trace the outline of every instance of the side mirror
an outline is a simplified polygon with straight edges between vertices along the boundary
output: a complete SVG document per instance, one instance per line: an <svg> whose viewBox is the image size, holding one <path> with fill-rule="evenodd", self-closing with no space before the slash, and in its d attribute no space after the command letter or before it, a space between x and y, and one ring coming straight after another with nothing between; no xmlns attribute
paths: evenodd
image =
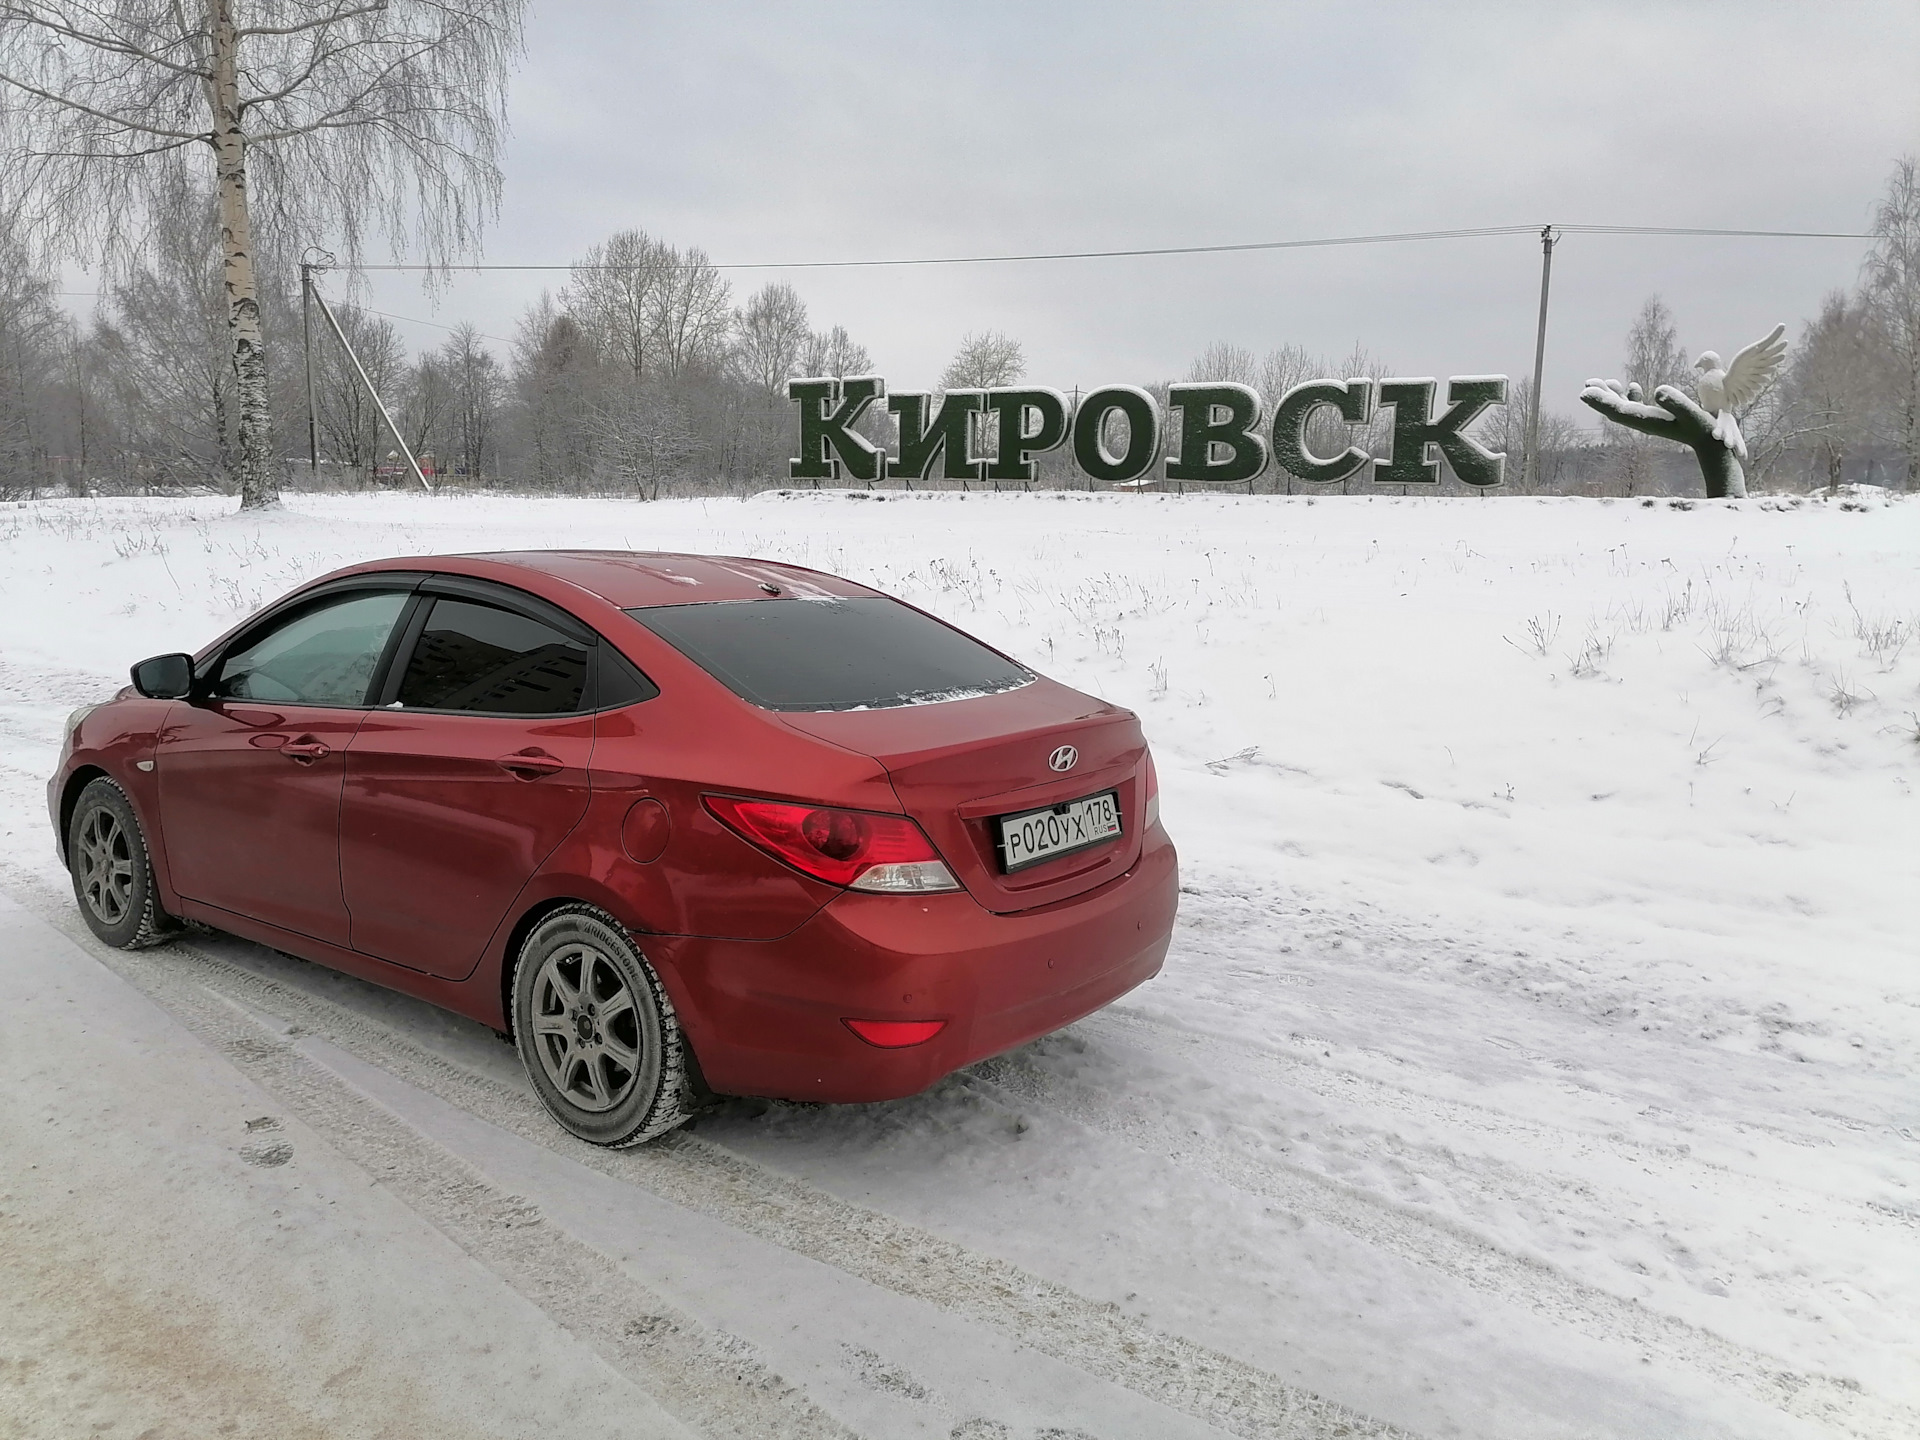
<svg viewBox="0 0 1920 1440"><path fill-rule="evenodd" d="M172 653L149 658L131 667L131 677L134 688L142 696L159 699L181 699L189 697L193 681L192 658L184 653Z"/></svg>

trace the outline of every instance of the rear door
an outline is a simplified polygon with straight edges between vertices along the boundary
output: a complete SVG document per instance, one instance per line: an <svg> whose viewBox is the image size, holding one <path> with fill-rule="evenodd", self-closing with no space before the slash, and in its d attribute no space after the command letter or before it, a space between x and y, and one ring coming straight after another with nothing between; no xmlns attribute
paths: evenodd
<svg viewBox="0 0 1920 1440"><path fill-rule="evenodd" d="M578 824L587 807L595 724L588 697L595 636L571 616L505 587L439 578L426 583L381 701L348 748L341 814L341 878L355 950L448 979L468 976L527 880Z"/></svg>
<svg viewBox="0 0 1920 1440"><path fill-rule="evenodd" d="M364 589L337 590L295 605L237 637L212 663L202 694L170 709L156 752L163 842L174 887L185 897L331 943L347 943L348 918L340 883L338 837L344 754L368 712L368 701L417 575L384 582L373 576Z"/></svg>

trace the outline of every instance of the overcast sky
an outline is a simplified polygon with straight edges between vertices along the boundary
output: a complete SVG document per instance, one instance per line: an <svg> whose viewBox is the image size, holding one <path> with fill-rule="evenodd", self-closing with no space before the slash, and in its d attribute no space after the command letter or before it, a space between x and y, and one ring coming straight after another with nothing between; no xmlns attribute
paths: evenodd
<svg viewBox="0 0 1920 1440"><path fill-rule="evenodd" d="M1138 5L1118 3L675 4L547 0L532 7L528 56L512 87L504 201L485 260L564 263L616 229L633 226L726 263L1128 248L1552 222L1861 231L1899 153L1920 151L1920 3L1836 3ZM966 331L1000 328L1025 343L1031 381L1062 386L1178 377L1208 342L1227 339L1257 351L1290 342L1337 360L1358 342L1402 374L1530 373L1540 270L1537 238L1520 236L1273 253L943 267L730 272L737 300L773 278L796 285L817 328L843 323L897 388L929 385ZM1827 289L1852 283L1865 244L1840 240L1674 239L1572 235L1556 250L1546 403L1569 411L1586 376L1617 371L1632 314L1655 291L1670 303L1688 351L1737 349L1783 319L1795 333ZM460 278L436 304L404 278L378 282L378 308L508 335L525 302L564 275L498 274ZM411 343L431 343L440 332L405 324Z"/></svg>

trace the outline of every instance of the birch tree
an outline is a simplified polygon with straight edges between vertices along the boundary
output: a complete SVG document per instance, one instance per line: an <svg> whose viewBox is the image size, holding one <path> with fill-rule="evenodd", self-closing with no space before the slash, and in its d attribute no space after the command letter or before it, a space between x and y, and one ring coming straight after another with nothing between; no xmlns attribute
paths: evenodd
<svg viewBox="0 0 1920 1440"><path fill-rule="evenodd" d="M1867 302L1836 290L1824 297L1820 315L1808 325L1795 354L1790 375L1803 434L1810 435L1830 493L1837 493L1850 455L1870 437L1875 403L1884 392L1884 375L1877 374L1872 318Z"/></svg>
<svg viewBox="0 0 1920 1440"><path fill-rule="evenodd" d="M592 247L575 267L560 300L606 360L624 365L635 383L652 378L662 363L655 327L677 258L669 247L638 229L627 229Z"/></svg>
<svg viewBox="0 0 1920 1440"><path fill-rule="evenodd" d="M718 366L734 321L730 286L702 248L692 246L684 253L669 249L665 280L655 294L653 330L667 376L676 380L694 371Z"/></svg>
<svg viewBox="0 0 1920 1440"><path fill-rule="evenodd" d="M1877 239L1864 265L1862 293L1888 362L1892 439L1904 463L1907 490L1920 483L1920 160L1909 154L1897 162L1886 193L1876 208L1871 229Z"/></svg>
<svg viewBox="0 0 1920 1440"><path fill-rule="evenodd" d="M801 358L810 337L806 305L790 285L771 282L751 297L736 319L735 366L747 383L763 394L770 405L783 398L784 383L799 370Z"/></svg>
<svg viewBox="0 0 1920 1440"><path fill-rule="evenodd" d="M32 271L0 221L0 500L33 494L51 478L47 418L49 381L67 367L60 362L73 346L72 327L54 299L52 277Z"/></svg>
<svg viewBox="0 0 1920 1440"><path fill-rule="evenodd" d="M449 424L452 452L444 461L458 474L474 477L482 475L495 443L495 430L504 383L498 360L485 346L476 327L463 322L441 348L440 359L451 385L453 406Z"/></svg>
<svg viewBox="0 0 1920 1440"><path fill-rule="evenodd" d="M279 480L271 439L269 382L256 274L256 236L268 232L286 244L328 244L352 261L372 234L439 264L471 251L498 201L506 74L520 47L523 0L73 0L69 3L0 3L0 188L41 252L124 264L138 249L160 198L211 169L217 202L226 318L225 346L237 405L234 463L244 508L274 504Z"/></svg>
<svg viewBox="0 0 1920 1440"><path fill-rule="evenodd" d="M1000 332L968 333L943 373L940 383L943 389L990 388L1017 384L1025 373L1024 351L1021 343Z"/></svg>
<svg viewBox="0 0 1920 1440"><path fill-rule="evenodd" d="M870 353L865 347L852 339L844 327L836 324L827 330L810 335L802 348L798 369L805 376L831 376L842 378L870 373L872 368Z"/></svg>
<svg viewBox="0 0 1920 1440"><path fill-rule="evenodd" d="M208 188L186 185L156 209L158 234L138 259L119 272L103 291L100 318L130 446L142 452L157 477L200 483L230 479L234 468L233 369L224 348L228 321L217 242L217 214Z"/></svg>

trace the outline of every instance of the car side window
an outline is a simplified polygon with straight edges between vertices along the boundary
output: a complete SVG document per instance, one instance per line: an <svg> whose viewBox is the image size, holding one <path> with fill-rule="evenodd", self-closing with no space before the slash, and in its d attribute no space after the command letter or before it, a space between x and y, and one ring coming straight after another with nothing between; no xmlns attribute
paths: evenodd
<svg viewBox="0 0 1920 1440"><path fill-rule="evenodd" d="M506 609L469 600L437 596L402 676L396 702L402 707L518 715L559 715L582 711L589 672L590 647L544 623Z"/></svg>
<svg viewBox="0 0 1920 1440"><path fill-rule="evenodd" d="M386 644L409 596L401 590L352 595L307 609L269 629L223 659L211 689L212 698L324 706L362 706Z"/></svg>

